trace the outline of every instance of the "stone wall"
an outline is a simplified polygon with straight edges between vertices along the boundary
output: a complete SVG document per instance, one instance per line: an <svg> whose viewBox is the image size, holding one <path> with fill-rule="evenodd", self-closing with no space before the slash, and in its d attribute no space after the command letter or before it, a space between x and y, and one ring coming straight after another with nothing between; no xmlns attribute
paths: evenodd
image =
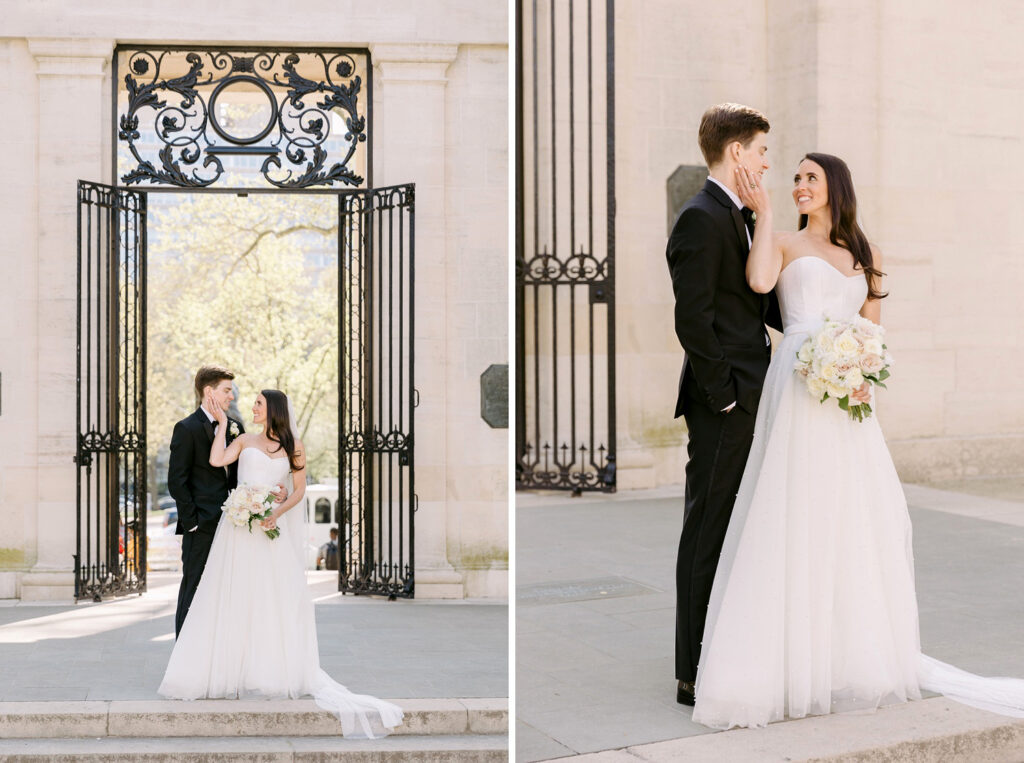
<svg viewBox="0 0 1024 763"><path fill-rule="evenodd" d="M889 293L882 313L897 364L889 391L879 392L879 418L904 481L1019 472L1024 468L1024 407L1012 382L1022 373L1024 265L1020 257L1024 235L1013 211L1024 192L1014 177L1024 155L1024 81L1018 75L1024 56L1015 40L1024 11L1012 1L977 5L965 16L949 5L915 1L844 3L837 0L695 3L642 0L617 7L617 250L620 488L682 482L686 431L671 417L682 356L672 325L672 293L664 258L667 179L681 165L702 164L695 133L704 108L720 101L738 101L763 109L771 119L769 181L779 227L795 229L789 177L805 152L817 149L844 157L853 171L864 229L883 253Z"/></svg>
<svg viewBox="0 0 1024 763"><path fill-rule="evenodd" d="M0 450L0 523L6 530L0 546L0 598L69 599L72 594L72 556L75 546L75 183L79 178L110 182L110 61L115 41L162 44L369 47L374 65L374 183L417 183L416 382L422 402L416 413L417 596L507 596L507 430L493 430L479 417L479 376L490 364L507 362L507 159L507 8L464 0L387 3L291 3L284 14L278 5L228 2L213 5L185 0L169 15L166 5L95 3L49 11L38 4L18 4L6 10L0 46L6 85L0 96L7 119L0 133L9 179L0 190L0 277L8 286L0 337L3 390L0 437L10 445Z"/></svg>

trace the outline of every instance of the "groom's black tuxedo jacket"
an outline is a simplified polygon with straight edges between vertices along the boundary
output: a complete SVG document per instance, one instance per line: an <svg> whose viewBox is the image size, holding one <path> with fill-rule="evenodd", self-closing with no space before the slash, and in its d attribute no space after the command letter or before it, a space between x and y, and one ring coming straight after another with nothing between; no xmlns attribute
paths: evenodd
<svg viewBox="0 0 1024 763"><path fill-rule="evenodd" d="M676 417L683 415L695 400L717 412L734 402L752 414L756 409L770 358L765 322L781 331L781 320L775 295L760 295L750 289L744 276L749 249L744 221L740 211L723 190L709 179L701 190L683 206L668 240L667 256L675 298L675 330L685 354L675 412Z"/></svg>
<svg viewBox="0 0 1024 763"><path fill-rule="evenodd" d="M214 426L200 407L194 413L175 424L171 440L167 483L171 495L176 503L178 515L176 534L185 534L198 525L201 529L213 531L221 515L221 507L226 499L229 491L237 485L237 460L225 468L210 465L209 458L214 436ZM244 431L241 422L228 418L226 441L231 442L230 424L234 422L240 432Z"/></svg>

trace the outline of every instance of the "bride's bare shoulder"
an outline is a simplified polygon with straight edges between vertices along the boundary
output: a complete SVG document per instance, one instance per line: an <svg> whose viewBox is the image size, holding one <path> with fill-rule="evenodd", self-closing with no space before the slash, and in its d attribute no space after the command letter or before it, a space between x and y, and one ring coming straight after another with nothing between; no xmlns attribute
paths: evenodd
<svg viewBox="0 0 1024 763"><path fill-rule="evenodd" d="M882 261L882 254L880 249L873 243L869 243L869 245L872 257L872 264L876 269L880 268Z"/></svg>

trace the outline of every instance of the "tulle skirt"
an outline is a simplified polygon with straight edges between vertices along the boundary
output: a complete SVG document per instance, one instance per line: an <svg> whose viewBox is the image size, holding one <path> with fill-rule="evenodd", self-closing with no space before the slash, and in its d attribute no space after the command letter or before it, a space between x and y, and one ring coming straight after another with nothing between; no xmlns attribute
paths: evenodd
<svg viewBox="0 0 1024 763"><path fill-rule="evenodd" d="M693 720L713 728L758 727L780 719L863 709L920 698L922 687L983 708L1020 716L1024 707L1024 680L976 677L921 654L913 563L911 524L903 491L875 416L856 423L830 399L823 404L809 394L792 366L806 333L794 333L783 337L768 371L756 421L754 439L724 544L710 599L696 684Z"/></svg>
<svg viewBox="0 0 1024 763"><path fill-rule="evenodd" d="M295 698L312 695L318 705L338 715L345 736L376 737L402 722L401 708L368 695L354 694L332 679L320 667L313 605L302 568L284 537L272 541L255 525L252 532L232 525L222 516L198 587L158 691L163 696L179 699L216 698Z"/></svg>

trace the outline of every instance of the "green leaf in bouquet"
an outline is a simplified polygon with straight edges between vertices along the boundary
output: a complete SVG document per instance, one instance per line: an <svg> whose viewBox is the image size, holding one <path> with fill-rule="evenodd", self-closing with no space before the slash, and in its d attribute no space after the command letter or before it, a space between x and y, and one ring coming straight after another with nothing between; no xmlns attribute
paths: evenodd
<svg viewBox="0 0 1024 763"><path fill-rule="evenodd" d="M851 410L849 403L849 397L848 395L839 399L838 402L840 409L845 410ZM853 407L856 408L856 406Z"/></svg>
<svg viewBox="0 0 1024 763"><path fill-rule="evenodd" d="M887 389L887 385L880 381L877 381L873 383L875 384L875 385L884 389Z"/></svg>
<svg viewBox="0 0 1024 763"><path fill-rule="evenodd" d="M887 369L883 368L878 375L879 377L879 381L883 381L891 376Z"/></svg>

